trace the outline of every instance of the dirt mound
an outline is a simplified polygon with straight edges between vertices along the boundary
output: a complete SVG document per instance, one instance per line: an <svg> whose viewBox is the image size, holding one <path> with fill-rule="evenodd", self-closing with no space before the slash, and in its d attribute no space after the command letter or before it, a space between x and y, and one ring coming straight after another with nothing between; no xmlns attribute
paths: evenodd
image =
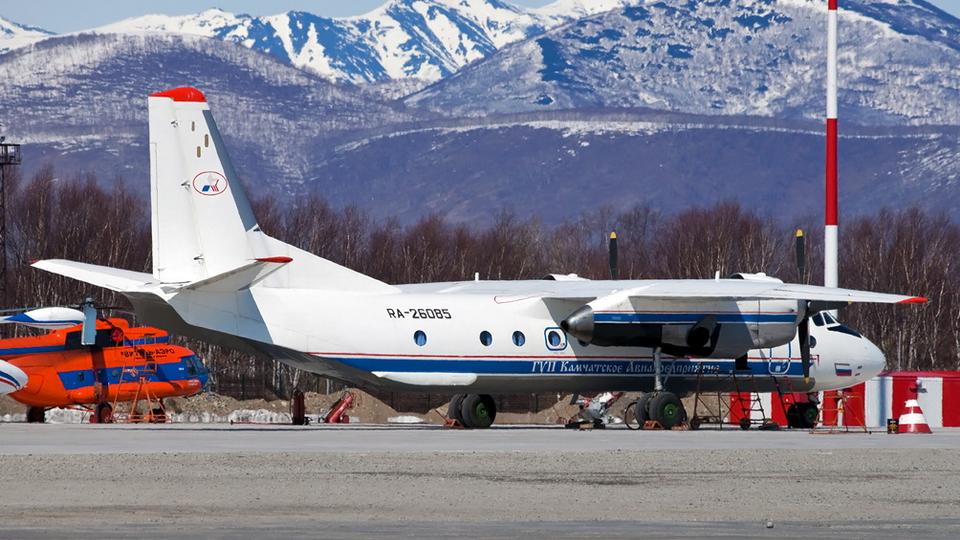
<svg viewBox="0 0 960 540"><path fill-rule="evenodd" d="M0 416L8 414L25 414L26 410L26 406L9 397L4 395L5 396L0 396Z"/></svg>

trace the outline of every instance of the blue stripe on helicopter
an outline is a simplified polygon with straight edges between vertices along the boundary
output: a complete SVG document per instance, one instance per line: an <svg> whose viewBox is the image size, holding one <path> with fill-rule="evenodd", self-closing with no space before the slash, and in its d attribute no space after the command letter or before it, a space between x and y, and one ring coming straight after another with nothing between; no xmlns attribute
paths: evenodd
<svg viewBox="0 0 960 540"><path fill-rule="evenodd" d="M191 357L187 356L176 362L160 363L156 364L156 372L140 372L145 369L145 365L127 366L123 368L109 368L97 370L100 380L108 384L131 383L139 381L141 374L150 382L167 382L199 379L204 387L206 386L208 375L205 369L199 369L192 374L189 372ZM62 371L57 374L66 390L74 390L92 385L96 382L93 369L86 370Z"/></svg>

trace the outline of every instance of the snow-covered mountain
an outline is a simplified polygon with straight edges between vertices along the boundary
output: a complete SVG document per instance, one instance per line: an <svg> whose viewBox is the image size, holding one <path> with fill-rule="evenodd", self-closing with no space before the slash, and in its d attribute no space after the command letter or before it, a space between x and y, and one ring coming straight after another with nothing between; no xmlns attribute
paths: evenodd
<svg viewBox="0 0 960 540"><path fill-rule="evenodd" d="M332 21L376 37L372 42L321 28L316 19L287 15L255 19L212 10L199 17L140 19L140 27L49 38L0 55L0 120L8 137L24 144L24 175L50 162L65 178L90 171L106 182L120 175L141 191L147 179L145 94L157 89L188 84L206 91L237 167L255 196L268 193L295 205L304 193L316 191L337 205L357 205L380 217L396 215L406 223L433 212L464 223L483 223L500 209L509 208L554 222L606 204L622 210L641 202L668 211L719 200L737 200L783 219L822 211L823 3L800 0L690 0L676 6L656 0L563 0L539 10L518 10L494 1L402 0L379 9L381 34L374 33L373 15ZM849 0L841 14L841 194L846 214L911 203L956 214L960 209L960 117L958 21L918 0ZM448 50L471 51L425 37L442 35L443 6L494 6L482 29L490 53L402 101L382 99L420 91L417 75L430 67L452 70L468 57L443 65ZM311 51L312 35L341 43L340 73L384 75L374 84L339 84L293 64L286 51ZM613 6L611 10L586 16L532 36L507 31L512 16L544 20ZM378 55L385 51L405 54L415 50L422 64L410 63L411 74L392 78ZM429 4L421 30L392 35L388 29L417 28L390 8L418 10ZM278 38L277 28L302 29L303 44L289 32ZM332 58L326 45L312 58Z"/></svg>
<svg viewBox="0 0 960 540"><path fill-rule="evenodd" d="M676 3L637 0L622 8L581 19L506 48L407 99L410 106L427 107L453 115L477 115L565 109L642 108L701 114L766 116L797 119L819 119L824 114L825 62L824 2L817 0L743 0L735 3L712 1ZM921 0L848 0L840 17L840 101L843 120L864 124L960 124L960 21Z"/></svg>
<svg viewBox="0 0 960 540"><path fill-rule="evenodd" d="M0 54L10 50L25 46L54 35L53 33L41 28L25 25L0 17Z"/></svg>
<svg viewBox="0 0 960 540"><path fill-rule="evenodd" d="M294 11L268 16L252 16L211 9L196 14L180 16L148 15L128 19L90 30L95 33L137 34L155 32L200 36L238 43L334 81L356 83L381 83L406 80L433 82L442 79L474 61L485 58L506 45L541 33L546 29L580 17L605 11L626 4L631 0L560 0L538 9L525 9L501 0L387 0L385 4L365 15L340 18L324 17L301 11ZM43 33L10 42L6 50L34 42L50 34Z"/></svg>
<svg viewBox="0 0 960 540"><path fill-rule="evenodd" d="M122 176L134 181L143 180L146 168L146 96L151 92L183 85L195 86L206 92L239 168L262 187L290 193L310 172L317 150L339 134L413 119L401 106L383 103L351 86L340 85L235 44L193 36L163 34L141 35L81 35L53 38L0 55L0 118L6 136L23 144L26 170L49 162L65 168L64 173L95 172L104 180ZM430 118L430 113L417 113L418 119Z"/></svg>
<svg viewBox="0 0 960 540"><path fill-rule="evenodd" d="M152 15L129 19L93 30L102 33L166 32L197 35L232 41L279 58L294 65L335 80L357 83L379 82L411 78L435 81L451 74L470 62L486 57L505 45L542 32L545 28L571 18L554 11L536 12L522 9L500 0L391 0L366 15L344 18L330 18L299 11L261 17L235 15L215 8L193 15L175 17ZM573 5L572 15L584 11L584 7ZM596 7L612 2L601 0Z"/></svg>

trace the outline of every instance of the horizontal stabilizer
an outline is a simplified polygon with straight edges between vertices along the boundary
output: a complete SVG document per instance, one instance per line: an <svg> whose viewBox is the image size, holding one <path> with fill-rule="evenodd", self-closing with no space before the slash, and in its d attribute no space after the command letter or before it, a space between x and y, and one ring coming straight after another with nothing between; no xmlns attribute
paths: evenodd
<svg viewBox="0 0 960 540"><path fill-rule="evenodd" d="M157 282L151 274L137 272L66 260L52 259L35 262L32 267L101 287L117 292L138 291Z"/></svg>
<svg viewBox="0 0 960 540"><path fill-rule="evenodd" d="M289 257L268 257L266 258L258 258L247 264L211 277L186 285L184 289L202 292L235 292L249 288L294 260Z"/></svg>

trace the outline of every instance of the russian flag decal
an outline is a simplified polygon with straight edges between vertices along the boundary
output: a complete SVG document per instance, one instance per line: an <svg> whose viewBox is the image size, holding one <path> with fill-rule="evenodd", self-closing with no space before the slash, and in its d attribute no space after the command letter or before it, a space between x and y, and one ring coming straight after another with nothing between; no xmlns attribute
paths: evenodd
<svg viewBox="0 0 960 540"><path fill-rule="evenodd" d="M852 376L852 370L850 364L844 363L835 363L835 372L836 376L841 377L845 377Z"/></svg>

